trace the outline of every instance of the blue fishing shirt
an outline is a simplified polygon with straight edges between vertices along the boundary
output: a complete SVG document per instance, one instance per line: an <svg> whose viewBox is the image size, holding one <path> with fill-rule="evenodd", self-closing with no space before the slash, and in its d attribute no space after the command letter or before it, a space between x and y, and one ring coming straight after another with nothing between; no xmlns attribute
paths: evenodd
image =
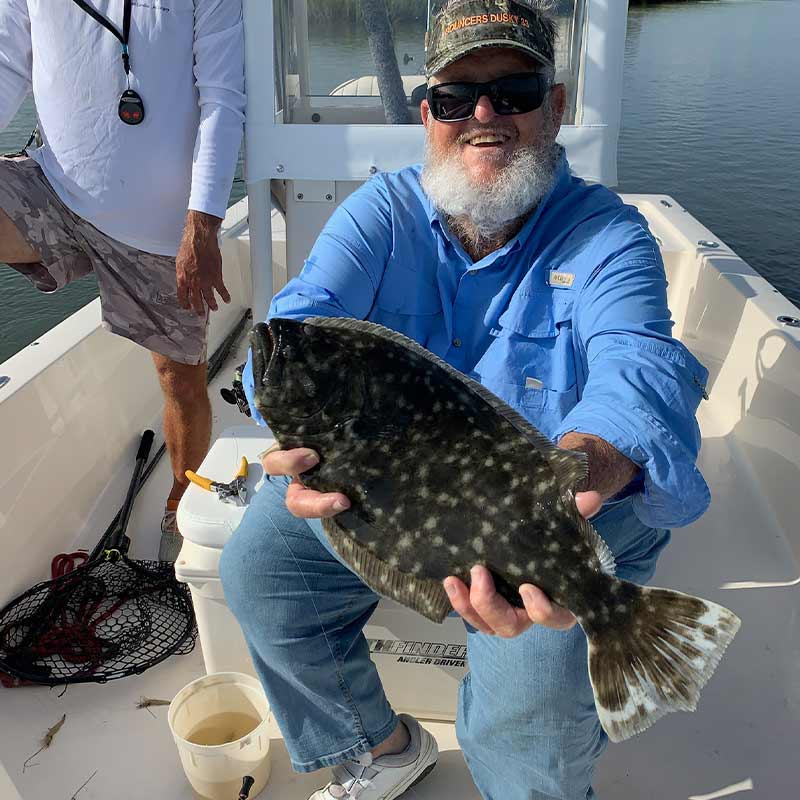
<svg viewBox="0 0 800 800"><path fill-rule="evenodd" d="M421 190L419 165L372 177L336 209L314 246L299 277L292 279L274 299L267 316L301 319L310 316L352 317L376 322L407 335L502 398L556 443L566 432L577 431L599 436L641 467L639 476L624 494L632 494L635 512L642 522L655 528L688 525L707 509L711 493L695 464L701 440L695 416L708 372L671 333L673 324L666 297L667 282L660 252L644 218L610 190L573 177L563 154L551 189L511 242L474 263ZM243 381L254 419L264 425L253 400L252 361L249 357Z"/></svg>

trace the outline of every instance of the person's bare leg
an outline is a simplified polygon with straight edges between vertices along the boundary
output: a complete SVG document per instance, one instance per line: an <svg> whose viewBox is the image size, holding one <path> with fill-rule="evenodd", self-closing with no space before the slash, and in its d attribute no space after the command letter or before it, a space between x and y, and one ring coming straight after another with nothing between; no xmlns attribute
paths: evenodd
<svg viewBox="0 0 800 800"><path fill-rule="evenodd" d="M1 208L0 211L0 262L15 264L34 264L41 262L41 256L29 245L16 226Z"/></svg>
<svg viewBox="0 0 800 800"><path fill-rule="evenodd" d="M370 751L374 759L382 755L402 753L408 747L410 740L410 736L408 730L402 721L398 721L398 723L391 735L376 747Z"/></svg>
<svg viewBox="0 0 800 800"><path fill-rule="evenodd" d="M196 471L208 451L211 432L211 408L206 385L207 364L187 365L176 362L160 354L152 353L165 401L164 414L164 432L173 472L173 484L169 494L168 506L176 507L189 482L185 475L187 469Z"/></svg>

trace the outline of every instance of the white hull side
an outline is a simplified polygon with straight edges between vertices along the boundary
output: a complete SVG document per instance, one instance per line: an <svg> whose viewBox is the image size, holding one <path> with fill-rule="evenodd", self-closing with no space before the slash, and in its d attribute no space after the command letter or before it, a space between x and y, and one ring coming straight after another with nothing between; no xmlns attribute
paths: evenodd
<svg viewBox="0 0 800 800"><path fill-rule="evenodd" d="M3 443L4 468L0 473L0 547L10 568L0 583L0 606L32 584L46 577L52 555L80 546L91 548L115 515L129 481L140 432L149 427L160 432L162 399L150 353L128 340L107 332L101 325L100 302L97 298L0 366L0 373L11 379L0 391L0 439ZM231 303L212 315L208 351L212 352L250 306L249 250L247 237L246 200L229 211L222 234L225 281L231 295Z"/></svg>

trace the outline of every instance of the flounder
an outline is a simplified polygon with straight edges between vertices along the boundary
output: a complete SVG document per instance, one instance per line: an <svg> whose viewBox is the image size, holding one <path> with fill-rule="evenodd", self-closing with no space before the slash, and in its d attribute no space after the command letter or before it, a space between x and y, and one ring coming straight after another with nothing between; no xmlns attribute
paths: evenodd
<svg viewBox="0 0 800 800"><path fill-rule="evenodd" d="M739 618L721 605L675 591L642 586L616 578L613 553L575 506L574 491L587 476L585 456L559 448L491 392L405 336L373 323L351 319L314 317L301 321L279 318L257 325L251 336L256 405L283 448L308 447L319 453L321 463L300 476L304 485L322 492L342 492L352 501L350 509L322 522L334 551L373 589L440 623L452 609L441 581L451 574L469 583L469 568L478 563L488 567L498 592L515 606L522 606L518 586L530 582L575 615L588 639L588 666L600 722L612 741L621 741L643 730L669 711L694 710L700 693L741 624Z"/></svg>

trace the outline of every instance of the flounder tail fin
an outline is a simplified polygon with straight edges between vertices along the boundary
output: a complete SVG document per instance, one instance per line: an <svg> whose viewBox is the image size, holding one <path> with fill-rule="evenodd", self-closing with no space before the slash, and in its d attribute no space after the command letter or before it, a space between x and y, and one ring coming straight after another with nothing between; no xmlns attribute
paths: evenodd
<svg viewBox="0 0 800 800"><path fill-rule="evenodd" d="M432 621L442 623L452 608L441 581L417 577L411 574L398 570L379 558L340 527L334 518L326 518L321 522L328 539L338 556L360 576L365 583L377 593L390 598L416 611Z"/></svg>
<svg viewBox="0 0 800 800"><path fill-rule="evenodd" d="M613 742L622 741L646 729L667 713L680 710L694 711L702 688L714 672L724 652L740 627L741 620L729 610L715 603L671 590L636 586L640 593L633 604L635 610L622 626L607 627L589 634L588 663L600 723Z"/></svg>

